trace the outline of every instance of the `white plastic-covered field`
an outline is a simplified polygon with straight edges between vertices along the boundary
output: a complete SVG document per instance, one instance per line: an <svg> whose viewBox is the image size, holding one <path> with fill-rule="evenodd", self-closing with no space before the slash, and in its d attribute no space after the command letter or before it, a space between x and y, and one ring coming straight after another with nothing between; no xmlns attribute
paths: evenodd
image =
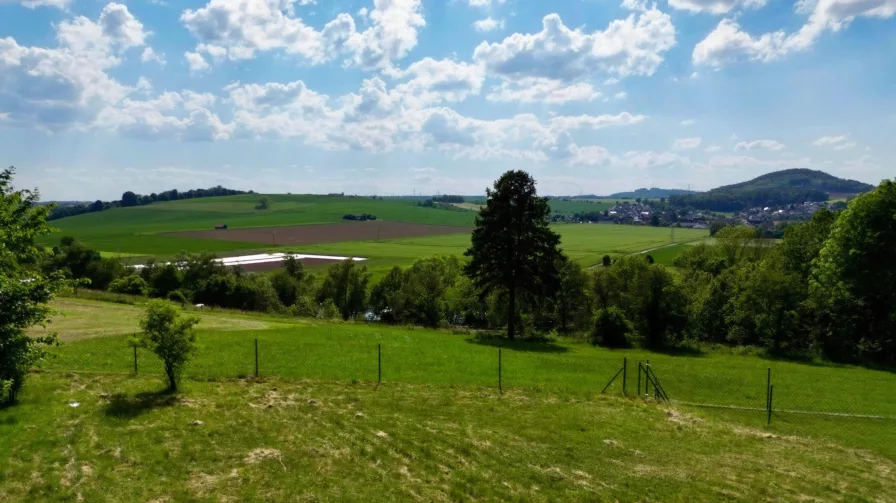
<svg viewBox="0 0 896 503"><path fill-rule="evenodd" d="M256 266L266 264L280 264L285 260L288 254L284 253L272 253L268 254L259 254L231 257L219 258L215 260L225 266ZM342 261L350 258L354 261L359 262L367 260L366 258L356 257L333 256L304 254L290 254L298 260L325 261ZM135 265L136 270L144 267L143 265Z"/></svg>

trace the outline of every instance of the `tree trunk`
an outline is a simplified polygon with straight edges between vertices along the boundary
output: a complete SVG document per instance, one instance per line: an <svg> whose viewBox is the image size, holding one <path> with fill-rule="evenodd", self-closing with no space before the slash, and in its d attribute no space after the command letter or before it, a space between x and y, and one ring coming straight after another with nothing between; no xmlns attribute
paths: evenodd
<svg viewBox="0 0 896 503"><path fill-rule="evenodd" d="M516 292L514 287L509 290L508 311L508 339L512 341L515 340L516 309Z"/></svg>
<svg viewBox="0 0 896 503"><path fill-rule="evenodd" d="M165 371L168 378L169 384L169 391L176 392L177 390L177 382L174 369L170 366L166 365Z"/></svg>

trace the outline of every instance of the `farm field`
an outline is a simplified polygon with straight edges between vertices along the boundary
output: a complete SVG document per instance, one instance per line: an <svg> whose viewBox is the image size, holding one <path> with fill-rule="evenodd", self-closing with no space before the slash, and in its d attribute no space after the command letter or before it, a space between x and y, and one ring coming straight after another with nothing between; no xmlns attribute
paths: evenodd
<svg viewBox="0 0 896 503"><path fill-rule="evenodd" d="M616 200L575 199L565 199L553 198L548 201L552 211L552 215L572 215L576 213L589 212L601 212L612 208L616 205Z"/></svg>
<svg viewBox="0 0 896 503"><path fill-rule="evenodd" d="M627 394L637 395L637 361L649 361L673 403L685 411L750 427L762 427L766 421L765 403L768 368L772 371L775 411L769 431L779 435L790 435L841 443L896 460L896 373L857 367L775 360L749 355L713 351L669 354L637 350L609 350L567 340L510 343L504 339L480 339L468 333L362 324L331 323L257 314L250 315L205 311L199 333L200 352L186 370L188 376L205 379L236 378L254 374L254 341L258 339L258 369L262 376L347 382L355 380L370 382L377 380L377 346L382 348L382 381L436 387L463 386L497 391L498 349L502 351L502 384L504 388L541 396L558 395L592 400L628 360ZM54 305L63 313L49 327L59 333L64 344L53 351L57 355L43 366L46 370L122 374L133 373L133 350L128 344L128 336L135 330L139 307L62 298ZM138 351L140 374L161 374L161 366L151 354ZM94 335L81 322L87 312L94 320ZM621 377L607 392L620 396L622 388ZM848 417L805 412L858 415ZM876 390L872 393L855 393L857 389ZM710 409L687 404L713 405Z"/></svg>
<svg viewBox="0 0 896 503"><path fill-rule="evenodd" d="M362 257L370 259L365 264L372 269L376 278L395 265L406 266L423 257L441 254L461 255L468 248L470 241L469 229L475 215L472 211L424 208L404 200L315 196L269 196L271 210L261 211L253 209L260 196L250 195L175 201L77 216L51 222L61 231L48 238L48 243L54 243L63 235L71 235L109 256L120 256L130 263L139 263L150 255L166 260L182 251L193 252L209 251L224 257L272 251ZM553 227L561 235L563 248L568 255L585 266L596 264L605 253L613 256L646 250L668 244L671 238L670 229L602 224L558 224ZM706 237L709 233L700 230L676 229L675 242L688 242ZM368 213L377 215L377 222L344 222L342 215ZM213 231L212 226L226 222L229 230ZM325 267L326 263L309 264L311 270ZM592 208L596 203L575 202Z"/></svg>
<svg viewBox="0 0 896 503"><path fill-rule="evenodd" d="M606 224L557 224L552 227L561 237L561 247L569 257L584 267L596 265L606 253L612 256L634 253L669 244L671 235L669 229L643 226L630 226ZM369 257L368 267L387 267L410 264L418 258L443 254L462 255L470 245L470 234L447 235L379 241L345 242L302 246L301 251L309 253ZM704 239L709 235L706 230L675 229L676 243Z"/></svg>
<svg viewBox="0 0 896 503"><path fill-rule="evenodd" d="M467 234L472 232L472 227L442 226L384 221L368 221L331 224L315 224L285 227L274 227L186 232L175 234L180 237L189 238L243 242L252 242L264 245L298 246L312 244L352 241L364 241L385 240L447 234Z"/></svg>
<svg viewBox="0 0 896 503"><path fill-rule="evenodd" d="M326 223L344 223L342 217L347 214L375 214L380 221L386 221L467 227L473 224L475 213L461 210L453 211L419 207L408 201L396 199L374 199L366 197L336 197L309 195L269 195L270 210L255 210L261 195L243 195L175 201L81 215L51 222L59 231L43 241L48 244L55 244L62 235L74 236L93 248L103 252L163 256L170 256L183 251L209 251L219 253L258 249L259 243L216 240L199 240L162 233L212 230L217 224L226 224L231 229L290 226Z"/></svg>

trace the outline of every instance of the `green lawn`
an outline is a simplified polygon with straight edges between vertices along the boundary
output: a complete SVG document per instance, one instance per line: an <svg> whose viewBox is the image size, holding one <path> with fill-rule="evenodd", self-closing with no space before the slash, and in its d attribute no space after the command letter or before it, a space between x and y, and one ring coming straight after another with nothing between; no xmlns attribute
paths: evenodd
<svg viewBox="0 0 896 503"><path fill-rule="evenodd" d="M498 350L502 349L502 380L504 388L539 393L587 397L595 396L628 359L626 390L630 396L637 393L637 361L649 361L670 398L682 407L755 428L765 423L766 375L771 367L775 410L771 429L781 434L827 439L896 459L896 373L827 364L771 360L755 356L719 353L673 355L637 350L607 350L569 341L509 343L477 340L471 334L374 325L331 323L275 317L251 316L206 312L205 318L224 317L217 327L234 317L260 323L250 327L230 326L228 332L209 324L199 330L200 353L187 369L187 375L199 378L234 378L255 373L254 343L258 339L260 375L300 379L376 381L378 369L378 346L382 347L382 377L385 382L441 386L468 386L496 389L498 385ZM66 343L54 350L57 355L44 366L49 370L127 374L133 371L133 354L126 335L107 335L117 330L130 334L135 327L122 325L120 313L107 316L98 311L119 309L116 305L69 300L57 307L62 311L93 309L97 336ZM161 367L153 356L140 350L138 357L139 373L161 374ZM52 327L64 335L81 330L77 317L55 319ZM846 417L806 414L797 411L885 416L881 418ZM748 409L703 408L685 404L701 404ZM608 391L621 395L621 378Z"/></svg>

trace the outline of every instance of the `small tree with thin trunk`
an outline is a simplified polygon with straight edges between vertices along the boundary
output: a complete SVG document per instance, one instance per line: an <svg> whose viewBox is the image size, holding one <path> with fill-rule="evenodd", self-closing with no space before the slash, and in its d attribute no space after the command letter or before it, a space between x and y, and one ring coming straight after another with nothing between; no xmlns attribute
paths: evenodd
<svg viewBox="0 0 896 503"><path fill-rule="evenodd" d="M166 301L154 300L147 305L146 310L140 321L141 334L138 340L139 345L148 349L154 353L162 360L170 391L177 391L181 375L185 365L197 350L195 334L193 328L200 321L198 317L190 316L181 316L175 306Z"/></svg>
<svg viewBox="0 0 896 503"><path fill-rule="evenodd" d="M525 171L508 171L495 182L494 189L487 189L487 203L476 218L476 226L472 235L472 247L464 254L472 258L465 271L480 291L482 300L494 292L505 294L500 296L507 301L508 338L514 340L518 322L517 307L528 300L551 296L559 287L558 259L560 255L559 236L549 228L550 209L547 199L537 196L534 179Z"/></svg>

